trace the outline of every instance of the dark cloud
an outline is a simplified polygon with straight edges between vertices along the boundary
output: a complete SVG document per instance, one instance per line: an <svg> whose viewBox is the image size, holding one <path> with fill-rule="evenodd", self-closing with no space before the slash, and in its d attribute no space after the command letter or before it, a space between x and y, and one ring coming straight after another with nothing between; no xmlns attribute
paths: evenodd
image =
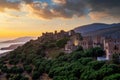
<svg viewBox="0 0 120 80"><path fill-rule="evenodd" d="M76 16L80 17L85 15L86 14L85 9L86 11L86 7L83 1L79 0L73 1L75 0L53 0L54 4L53 5L49 5L49 3L47 6L41 5L44 4L45 3L40 3L34 4L33 2L34 6L32 5L30 6L33 8L33 12L36 13L39 17L43 17L41 16L48 18L48 19L51 18L49 19L57 17L66 18L73 18L71 17ZM40 5L41 6L35 6L36 5Z"/></svg>
<svg viewBox="0 0 120 80"><path fill-rule="evenodd" d="M23 2L28 5L29 5L32 10L33 13L39 17L42 18L50 19L58 17L63 18L72 18L74 16L80 17L85 16L89 16L87 15L92 14L92 16L98 17L102 17L111 16L115 18L120 18L120 0L52 0L52 4L50 3L40 2L40 0L39 1L29 0L19 0L16 2L8 2L8 0L0 0L0 10L4 10L6 8L15 9L19 9L19 6L21 2Z"/></svg>
<svg viewBox="0 0 120 80"><path fill-rule="evenodd" d="M27 4L31 4L34 0L20 0L26 3Z"/></svg>
<svg viewBox="0 0 120 80"><path fill-rule="evenodd" d="M96 12L108 14L110 16L120 18L120 0L87 0L87 2L86 2L89 7L91 10L90 12Z"/></svg>
<svg viewBox="0 0 120 80"><path fill-rule="evenodd" d="M110 16L108 17L120 18L120 0L53 0L54 5L49 5L49 8L44 9L43 11L47 12L45 11L48 10L49 14L46 13L43 15L47 14L45 15L50 16L51 14L51 18L57 17L68 18L72 18L74 16L80 17L88 15L92 13L92 15L93 15L98 19L97 17L101 18L106 17ZM41 13L41 6L38 10L37 8L38 12L40 10ZM42 16L40 13L38 16L42 17Z"/></svg>

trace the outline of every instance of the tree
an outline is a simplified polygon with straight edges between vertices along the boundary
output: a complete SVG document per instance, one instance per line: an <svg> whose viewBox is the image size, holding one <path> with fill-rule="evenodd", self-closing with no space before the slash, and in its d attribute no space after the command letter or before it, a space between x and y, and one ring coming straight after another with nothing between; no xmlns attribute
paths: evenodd
<svg viewBox="0 0 120 80"><path fill-rule="evenodd" d="M34 71L32 75L32 79L35 80L39 78L40 77L40 73L38 71Z"/></svg>
<svg viewBox="0 0 120 80"><path fill-rule="evenodd" d="M96 70L99 70L105 63L105 61L92 61L88 63L88 67L89 65L92 69Z"/></svg>
<svg viewBox="0 0 120 80"><path fill-rule="evenodd" d="M19 63L19 59L15 58L17 59L11 59L9 60L9 64L14 65L15 65Z"/></svg>
<svg viewBox="0 0 120 80"><path fill-rule="evenodd" d="M19 74L14 75L10 76L10 79L8 80L21 80L22 76Z"/></svg>
<svg viewBox="0 0 120 80"><path fill-rule="evenodd" d="M81 64L86 65L88 65L86 64L90 62L94 60L91 58L82 58L78 60Z"/></svg>
<svg viewBox="0 0 120 80"><path fill-rule="evenodd" d="M31 73L32 71L32 67L28 65L25 65L24 68L25 71L27 71L27 73Z"/></svg>
<svg viewBox="0 0 120 80"><path fill-rule="evenodd" d="M81 58L82 57L81 53L83 52L78 51L80 52L73 52L71 55L72 60L77 60Z"/></svg>
<svg viewBox="0 0 120 80"><path fill-rule="evenodd" d="M90 76L94 71L93 69L92 69L88 66L87 66L85 71L80 75L80 80L92 80ZM95 79L94 78L94 80L95 80Z"/></svg>
<svg viewBox="0 0 120 80"><path fill-rule="evenodd" d="M120 54L116 54L116 53L112 55L112 59L113 63L119 64L120 62Z"/></svg>
<svg viewBox="0 0 120 80"><path fill-rule="evenodd" d="M56 42L57 47L62 48L63 48L69 39L68 38L64 38L59 40Z"/></svg>
<svg viewBox="0 0 120 80"><path fill-rule="evenodd" d="M98 47L94 47L96 48L92 48L85 51L85 56L90 57L92 57L96 59L97 57L101 57L101 56L105 55L105 53L103 49Z"/></svg>
<svg viewBox="0 0 120 80"><path fill-rule="evenodd" d="M9 73L17 74L18 72L20 74L24 72L23 68L17 67L18 66L13 66L13 67L9 69Z"/></svg>
<svg viewBox="0 0 120 80"><path fill-rule="evenodd" d="M9 80L29 80L29 78L25 77L20 74L15 74L17 75L10 75Z"/></svg>
<svg viewBox="0 0 120 80"><path fill-rule="evenodd" d="M9 72L9 68L8 70L7 66L4 65L1 69L2 72L4 73L8 73Z"/></svg>
<svg viewBox="0 0 120 80"><path fill-rule="evenodd" d="M114 74L113 74L104 78L103 80L119 80L120 78L120 74L118 73Z"/></svg>
<svg viewBox="0 0 120 80"><path fill-rule="evenodd" d="M75 51L83 51L83 47L82 46L78 46L77 50Z"/></svg>

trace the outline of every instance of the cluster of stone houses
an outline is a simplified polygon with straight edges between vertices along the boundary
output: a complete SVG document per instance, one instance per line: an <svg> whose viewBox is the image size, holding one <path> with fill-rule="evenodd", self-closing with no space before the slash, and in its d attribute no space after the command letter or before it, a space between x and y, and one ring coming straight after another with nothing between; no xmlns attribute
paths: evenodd
<svg viewBox="0 0 120 80"><path fill-rule="evenodd" d="M115 33L115 34L105 37L104 41L103 45L104 43L104 49L106 52L106 57L107 59L111 59L112 58L112 54L116 54L120 53L120 33Z"/></svg>
<svg viewBox="0 0 120 80"><path fill-rule="evenodd" d="M66 32L63 30L59 31L61 32L54 31L56 32L50 32L42 33L42 36L37 39L41 41L39 42L43 42L43 43L48 41L52 41L64 38L65 37L69 37L69 36L68 32Z"/></svg>
<svg viewBox="0 0 120 80"><path fill-rule="evenodd" d="M71 39L69 40L65 47L65 51L68 53L69 53L75 50L78 46L82 46L84 50L85 49L88 49L96 47L100 47L104 49L106 53L106 58L107 60L111 59L113 53L114 54L120 53L120 33L107 35L108 36L93 36L95 37L89 36L83 37L83 39L80 39L78 35L73 31L68 32L71 34L69 35L72 35Z"/></svg>
<svg viewBox="0 0 120 80"><path fill-rule="evenodd" d="M66 32L63 30L59 31L61 32L54 31L56 32L50 32L42 33L42 36L37 39L41 41L39 42L46 42L52 40L52 41L64 38L65 37L69 37L70 39L65 46L64 50L65 50L66 53L70 53L75 50L80 46L84 47L82 48L84 49L88 49L96 47L100 47L104 49L106 53L106 59L109 59L107 60L111 59L112 55L113 54L120 53L120 33L116 33L105 36L93 36L95 37L91 36L83 36L81 40L81 38L79 33L76 33L72 30L68 32Z"/></svg>

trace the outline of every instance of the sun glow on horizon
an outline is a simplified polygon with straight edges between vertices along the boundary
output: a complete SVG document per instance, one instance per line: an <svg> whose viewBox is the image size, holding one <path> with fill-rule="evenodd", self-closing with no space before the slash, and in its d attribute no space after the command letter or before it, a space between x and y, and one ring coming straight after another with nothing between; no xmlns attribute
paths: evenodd
<svg viewBox="0 0 120 80"><path fill-rule="evenodd" d="M65 31L72 29L73 27L71 26L77 26L76 23L75 21L75 23L71 23L72 22L73 22L72 20L66 21L68 20L61 20L57 19L53 20L42 20L34 18L30 18L29 16L19 17L13 17L4 12L0 12L0 38L16 37L29 36L41 36L42 32L54 32L55 30L59 30L57 31L64 29L62 30L67 30ZM71 24L70 26L69 23L70 21L70 25Z"/></svg>

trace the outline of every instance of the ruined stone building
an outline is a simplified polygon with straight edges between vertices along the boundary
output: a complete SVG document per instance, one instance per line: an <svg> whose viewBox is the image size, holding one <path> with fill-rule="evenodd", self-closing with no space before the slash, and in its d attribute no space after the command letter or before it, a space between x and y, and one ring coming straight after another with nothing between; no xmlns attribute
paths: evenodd
<svg viewBox="0 0 120 80"><path fill-rule="evenodd" d="M120 53L120 39L105 39L104 42L104 50L106 51L106 55L107 59L108 59L112 58L112 54L115 54Z"/></svg>

